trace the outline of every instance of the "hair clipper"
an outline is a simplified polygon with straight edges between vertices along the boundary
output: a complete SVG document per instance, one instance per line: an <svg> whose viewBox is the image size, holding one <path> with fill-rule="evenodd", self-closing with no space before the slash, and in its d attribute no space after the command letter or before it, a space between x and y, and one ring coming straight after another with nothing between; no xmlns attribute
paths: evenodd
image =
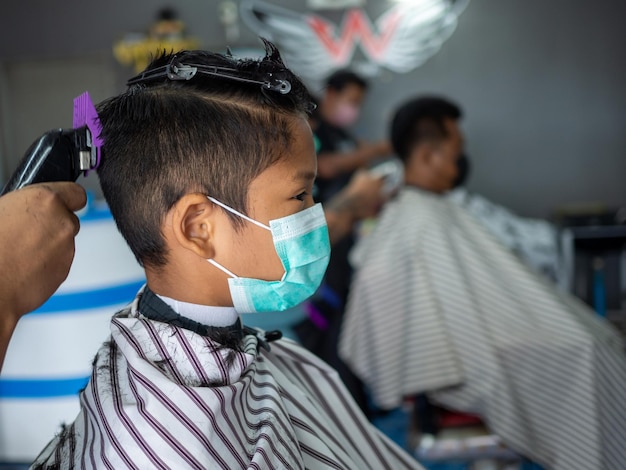
<svg viewBox="0 0 626 470"><path fill-rule="evenodd" d="M82 173L87 174L90 170L94 170L99 166L102 143L101 136L101 125L94 106L87 91L74 100L74 116L72 129L56 129L48 131L36 140L26 152L15 171L0 194L4 194L31 184L44 182L63 181L76 181Z"/></svg>

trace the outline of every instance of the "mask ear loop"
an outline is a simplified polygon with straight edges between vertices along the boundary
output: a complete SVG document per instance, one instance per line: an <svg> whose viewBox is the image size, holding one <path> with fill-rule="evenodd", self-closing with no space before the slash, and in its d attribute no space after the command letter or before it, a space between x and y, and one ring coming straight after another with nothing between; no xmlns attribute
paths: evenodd
<svg viewBox="0 0 626 470"><path fill-rule="evenodd" d="M209 196L206 197L212 202L226 210L252 223L256 225L269 231L271 231L270 227L249 217L234 209Z"/></svg>
<svg viewBox="0 0 626 470"><path fill-rule="evenodd" d="M239 277L214 260L215 259L207 259L207 263L208 262L225 273L232 278L239 278Z"/></svg>
<svg viewBox="0 0 626 470"><path fill-rule="evenodd" d="M256 225L267 230L271 231L271 228L253 219L230 207L222 203L216 199L210 196L207 196L208 200L228 211ZM239 278L239 277L217 262L213 259L207 259L208 262L225 273L232 278Z"/></svg>

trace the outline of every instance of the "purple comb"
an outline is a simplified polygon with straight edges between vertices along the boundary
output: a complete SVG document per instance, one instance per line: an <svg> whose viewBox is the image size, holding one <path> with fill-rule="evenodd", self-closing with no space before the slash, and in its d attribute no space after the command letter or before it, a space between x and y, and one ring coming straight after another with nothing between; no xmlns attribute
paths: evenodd
<svg viewBox="0 0 626 470"><path fill-rule="evenodd" d="M88 92L86 91L74 99L73 128L77 129L86 125L90 131L91 137L91 147L96 149L95 156L95 165L91 165L91 169L97 169L100 163L101 153L101 148L103 144L103 140L101 137L102 127L97 112Z"/></svg>

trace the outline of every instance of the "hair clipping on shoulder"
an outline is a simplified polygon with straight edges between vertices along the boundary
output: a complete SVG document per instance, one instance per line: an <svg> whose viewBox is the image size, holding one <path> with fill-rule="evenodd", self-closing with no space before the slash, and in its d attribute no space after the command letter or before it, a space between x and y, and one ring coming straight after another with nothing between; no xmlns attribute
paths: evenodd
<svg viewBox="0 0 626 470"><path fill-rule="evenodd" d="M270 72L267 80L257 80L249 77L238 75L239 71L233 68L195 64L184 64L178 61L173 57L169 64L142 73L126 81L128 86L150 82L154 80L165 78L174 81L186 81L190 80L198 74L213 76L240 82L256 84L261 85L262 89L265 89L277 92L281 94L288 94L291 90L291 83L286 80L273 78Z"/></svg>

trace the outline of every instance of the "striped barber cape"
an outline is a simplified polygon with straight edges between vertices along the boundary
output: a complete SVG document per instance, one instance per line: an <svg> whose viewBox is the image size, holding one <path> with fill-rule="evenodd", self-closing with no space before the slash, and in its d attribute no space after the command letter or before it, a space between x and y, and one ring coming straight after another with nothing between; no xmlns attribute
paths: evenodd
<svg viewBox="0 0 626 470"><path fill-rule="evenodd" d="M415 461L370 425L358 409L331 368L291 341L281 340L271 343L271 350L259 349L265 342L261 333L242 335L240 350L222 347L208 337L179 326L146 318L142 313L148 306L141 304L141 292L133 304L113 317L111 325L112 337L98 352L90 381L80 396L81 409L78 417L48 444L31 468L182 469L388 469L421 468ZM159 303L157 310L170 309L152 293L150 302Z"/></svg>
<svg viewBox="0 0 626 470"><path fill-rule="evenodd" d="M372 391L375 403L385 409L399 406L403 397L425 392L435 402L452 409L480 414L490 429L512 449L554 470L626 470L626 359L623 340L613 328L577 299L560 291L526 267L520 260L491 236L472 216L446 198L412 188L404 188L384 209L373 232L358 244L352 256L356 270L340 340L340 355Z"/></svg>

